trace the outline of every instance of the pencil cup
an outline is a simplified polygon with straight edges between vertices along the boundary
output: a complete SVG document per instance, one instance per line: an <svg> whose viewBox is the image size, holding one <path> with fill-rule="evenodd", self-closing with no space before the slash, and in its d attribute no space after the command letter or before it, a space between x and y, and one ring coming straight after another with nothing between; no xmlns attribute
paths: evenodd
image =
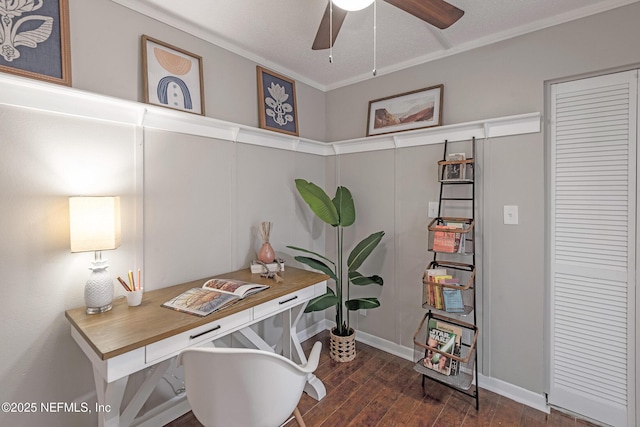
<svg viewBox="0 0 640 427"><path fill-rule="evenodd" d="M141 304L143 293L143 288L134 291L130 291L125 293L127 300L129 306L138 306Z"/></svg>

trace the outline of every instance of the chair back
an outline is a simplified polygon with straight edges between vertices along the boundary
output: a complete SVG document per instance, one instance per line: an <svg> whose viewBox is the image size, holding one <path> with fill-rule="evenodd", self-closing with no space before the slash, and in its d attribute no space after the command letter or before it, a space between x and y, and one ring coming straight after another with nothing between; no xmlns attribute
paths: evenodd
<svg viewBox="0 0 640 427"><path fill-rule="evenodd" d="M232 348L203 348L187 349L181 353L178 363L184 366L187 399L196 418L207 427L277 427L284 423L292 414L300 399L309 374L317 367L321 343L317 342L313 348L309 363L299 366L286 358L276 354L260 350Z"/></svg>

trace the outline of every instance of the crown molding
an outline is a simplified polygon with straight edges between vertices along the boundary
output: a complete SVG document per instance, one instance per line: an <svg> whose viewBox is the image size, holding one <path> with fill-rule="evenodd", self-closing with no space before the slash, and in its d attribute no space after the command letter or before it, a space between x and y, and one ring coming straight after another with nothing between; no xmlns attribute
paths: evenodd
<svg viewBox="0 0 640 427"><path fill-rule="evenodd" d="M113 2L127 8L210 43L278 72L321 91L326 92L375 78L369 71L355 75L342 80L328 83L321 83L271 61L232 42L216 35L211 31L192 24L184 19L140 0L110 0ZM609 0L593 4L523 25L495 34L477 39L451 47L444 45L442 50L416 57L410 60L377 69L376 76L381 76L485 46L572 21L638 2L640 0ZM428 29L436 34L436 38L441 41L442 32L431 27Z"/></svg>
<svg viewBox="0 0 640 427"><path fill-rule="evenodd" d="M541 114L537 112L415 130L390 134L338 141L328 143L279 133L262 129L161 107L107 96L84 91L73 88L0 73L0 105L5 105L76 117L136 126L145 129L154 129L198 136L235 143L241 143L322 156L328 156L436 144L445 141L461 141L473 138L480 139L541 132Z"/></svg>
<svg viewBox="0 0 640 427"><path fill-rule="evenodd" d="M229 41L217 36L210 31L194 25L183 19L167 12L144 3L137 0L110 0L113 2L179 30L240 56L272 70L285 75L309 86L324 92L327 90L326 86L306 77L306 76L284 67L264 57L243 48Z"/></svg>

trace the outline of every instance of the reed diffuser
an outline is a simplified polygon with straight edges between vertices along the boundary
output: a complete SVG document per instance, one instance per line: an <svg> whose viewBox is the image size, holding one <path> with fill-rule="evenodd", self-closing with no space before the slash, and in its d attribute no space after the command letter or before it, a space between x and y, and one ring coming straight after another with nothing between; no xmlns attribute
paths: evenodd
<svg viewBox="0 0 640 427"><path fill-rule="evenodd" d="M258 260L266 264L274 262L275 258L275 253L272 247L269 242L270 234L272 223L267 221L262 221L260 228L260 232L263 242L261 247L257 254Z"/></svg>

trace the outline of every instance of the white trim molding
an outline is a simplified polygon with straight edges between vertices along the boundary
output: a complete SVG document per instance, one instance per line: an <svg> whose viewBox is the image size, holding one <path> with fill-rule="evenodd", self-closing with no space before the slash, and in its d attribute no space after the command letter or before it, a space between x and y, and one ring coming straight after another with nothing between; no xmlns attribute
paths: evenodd
<svg viewBox="0 0 640 427"><path fill-rule="evenodd" d="M78 117L131 125L228 141L317 155L326 156L409 147L441 143L445 141L461 141L473 138L482 139L541 132L541 114L538 112L428 128L405 132L338 141L329 143L282 134L258 128L132 101L125 100L11 75L0 75L0 104Z"/></svg>

